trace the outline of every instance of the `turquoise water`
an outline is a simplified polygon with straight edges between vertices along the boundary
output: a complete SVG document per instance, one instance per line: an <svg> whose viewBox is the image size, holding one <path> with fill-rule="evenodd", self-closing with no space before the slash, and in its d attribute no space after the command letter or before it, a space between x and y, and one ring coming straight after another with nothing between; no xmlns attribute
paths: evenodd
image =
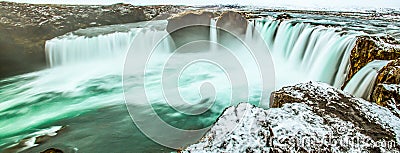
<svg viewBox="0 0 400 153"><path fill-rule="evenodd" d="M146 85L153 110L167 123L180 129L191 130L199 129L211 126L223 110L230 105L249 100L247 94L232 96L231 90L232 88L224 71L212 64L205 62L201 62L190 65L185 69L177 82L180 93L185 101L196 106L188 109L194 110L203 108L202 102L213 100L214 104L211 108L199 115L188 115L174 109L162 100L162 95L158 90L161 86L160 82L161 74L157 72L162 68L156 63L149 67L146 77L146 82L139 81L143 74L126 74L123 81L123 57L98 60L56 67L24 75L9 78L1 81L0 95L1 99L0 108L0 148L4 151L15 151L25 147L22 145L12 146L19 142L29 140L26 145L35 147L29 148L24 152L39 152L51 147L59 148L67 152L169 152L174 150L156 143L146 137L133 123L125 104L124 90L133 90L138 87ZM163 136L167 140L183 146L196 142L202 135L188 135L184 137L171 137L167 133ZM206 97L208 93L200 93L199 88L204 82L213 83L216 93L216 97ZM136 101L129 107L134 107L143 116L149 115L151 110L143 106L143 102ZM261 96L261 90L256 86L250 89L250 99L254 104L258 103ZM164 70L174 74L181 71L174 68L174 63ZM198 53L178 55L182 58L186 56L193 56ZM164 88L165 92L174 92L174 89ZM37 147L32 143L36 138Z"/></svg>
<svg viewBox="0 0 400 153"><path fill-rule="evenodd" d="M51 62L54 67L41 71L5 79L0 82L0 151L11 152L26 149L22 152L39 152L51 147L59 148L67 152L169 152L174 150L156 143L145 136L132 120L130 113L144 118L136 119L140 122L152 122L152 120L145 120L154 116L153 111L165 122L174 127L186 130L195 130L211 126L226 107L242 102L259 103L268 106L268 97L262 96L271 93L260 86L264 78L260 78L258 74L259 69L254 65L254 61L250 60L253 56L236 43L232 43L230 49L234 51L233 55L228 56L223 52L202 50L174 55L172 62L165 66L165 60L172 56L171 51L170 40L151 58L145 73L139 70L128 73L123 72L127 67L125 60L127 41L135 37L140 39L139 44L150 44L166 32L150 31L138 35L140 28L124 33L108 34L97 37L63 37L48 41L46 48L48 57L54 57ZM324 71L335 72L341 72L342 68L347 66L342 61L347 60L342 55L348 53L355 39L350 36L342 36L332 30L301 23L297 24L288 22L278 23L278 21L263 21L256 24L263 38L272 52L273 59L279 69L268 77L277 78L276 83L279 87L290 84L312 80L323 81L332 84L340 84L346 74L333 74L326 76ZM173 144L183 147L197 141L201 134L175 136L163 131L162 127L150 126L145 129L160 131L157 137L168 141ZM181 101L180 97L191 106L183 105L184 109L190 112L207 109L199 115L186 114L168 104L172 101ZM182 69L186 62L201 57L209 57L216 61L222 61L223 68L211 62L200 61L189 65ZM255 29L247 29L253 34L246 34L246 40L252 42L256 34ZM146 91L147 97L142 97L137 91L144 87ZM237 58L241 67L236 66L229 58ZM90 50L90 45L99 46L105 46L97 50ZM162 74L181 74L178 79ZM176 87L163 87L164 83L173 83ZM340 63L333 67L326 62ZM150 102L151 108L147 107L145 98ZM234 83L230 82L232 78L237 78ZM239 76L248 78L242 81ZM210 40L219 40L219 38L210 38ZM296 37L296 33L300 33L300 37ZM209 107L208 102L214 104ZM125 103L128 98L130 103ZM179 97L170 96L175 94Z"/></svg>
<svg viewBox="0 0 400 153"><path fill-rule="evenodd" d="M1 81L1 115L0 126L1 124L0 144L3 149L12 144L22 139L30 137L41 136L41 134L33 135L31 134L39 131L56 126L62 127L58 135L40 145L29 150L34 152L42 150L48 147L56 147L69 150L77 150L80 152L119 152L128 150L145 151L159 151L163 149L167 151L168 149L157 144L146 138L134 125L126 109L124 101L121 75L112 74L89 77L82 79L76 76L87 77L73 71L68 72L62 67L11 78ZM193 116L180 114L170 107L162 103L154 103L153 107L160 116L167 122L174 126L186 129L194 129L208 126L212 124L227 104L217 105L218 108L210 110L199 116ZM194 77L184 77L180 82L184 90L191 90L187 87L200 81L214 78L214 76L205 73ZM186 98L195 102L199 99L195 94L188 91L184 91ZM217 98L216 102L223 102L225 98ZM61 76L58 78L52 78L54 73ZM191 139L185 141L192 142L196 141ZM147 109L142 111L147 114ZM136 86L133 82L132 87Z"/></svg>

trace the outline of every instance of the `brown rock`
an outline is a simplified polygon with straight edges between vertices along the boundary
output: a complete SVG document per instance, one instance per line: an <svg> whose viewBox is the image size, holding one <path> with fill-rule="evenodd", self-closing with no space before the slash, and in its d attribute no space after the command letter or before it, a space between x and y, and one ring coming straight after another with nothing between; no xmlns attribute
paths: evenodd
<svg viewBox="0 0 400 153"><path fill-rule="evenodd" d="M372 95L370 96L373 98L372 100L377 103L377 104L382 106L389 107L388 104L396 104L394 105L398 108L396 109L400 109L399 98L400 100L400 85L398 84L377 84Z"/></svg>
<svg viewBox="0 0 400 153"><path fill-rule="evenodd" d="M400 109L400 59L395 60L389 63L383 68L380 71L375 82L375 85L373 93L371 95L371 100L382 106L388 107L388 108L392 110L396 109ZM399 115L396 111L392 111L396 114Z"/></svg>
<svg viewBox="0 0 400 153"><path fill-rule="evenodd" d="M182 13L181 13L169 18L167 27L167 31L170 33L171 33L182 28L184 28L188 26L197 25L210 25L210 19L214 17L214 15L212 12L198 11L187 11Z"/></svg>
<svg viewBox="0 0 400 153"><path fill-rule="evenodd" d="M377 77L376 84L382 83L389 84L400 84L400 58L395 60L394 60L390 62L384 67L379 71L379 73Z"/></svg>
<svg viewBox="0 0 400 153"><path fill-rule="evenodd" d="M385 37L359 36L357 40L355 45L351 52L350 61L350 67L348 75L342 87L342 90L353 76L363 67L370 62L374 60L392 60L396 59L400 57L400 43L393 38L389 36Z"/></svg>
<svg viewBox="0 0 400 153"><path fill-rule="evenodd" d="M321 116L327 116L339 118L342 120L352 122L358 129L362 130L360 132L370 137L374 140L381 140L379 139L389 140L394 137L393 133L388 132L381 126L375 123L370 120L362 109L365 109L357 102L361 100L350 95L345 94L344 92L325 84L309 82L310 83L299 84L292 86L284 87L274 93L274 100L271 108L275 108L282 107L286 103L303 103L308 105L313 108L313 112Z"/></svg>
<svg viewBox="0 0 400 153"><path fill-rule="evenodd" d="M218 27L233 33L237 35L245 35L247 28L248 23L246 19L243 15L236 12L230 11L229 12L225 12L221 14L221 15L218 19L216 24L217 26ZM219 35L221 34L220 32Z"/></svg>
<svg viewBox="0 0 400 153"><path fill-rule="evenodd" d="M170 34L174 41L177 48L182 46L190 42L201 40L209 40L210 34L210 24L211 20L214 16L214 14L210 12L198 11L189 11L177 15L172 17L168 20L167 30Z"/></svg>

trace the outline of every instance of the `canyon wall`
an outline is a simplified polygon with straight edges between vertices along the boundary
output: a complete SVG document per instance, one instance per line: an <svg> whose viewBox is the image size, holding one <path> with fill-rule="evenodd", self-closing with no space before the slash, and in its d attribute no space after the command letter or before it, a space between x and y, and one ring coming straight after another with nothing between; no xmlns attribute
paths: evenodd
<svg viewBox="0 0 400 153"><path fill-rule="evenodd" d="M159 15L165 18L171 14L181 10L179 6L135 6L128 4L100 5L67 5L31 4L7 2L0 2L0 78L39 70L47 67L44 49L45 45L45 41L72 31L84 28L106 25L121 24L149 20Z"/></svg>
<svg viewBox="0 0 400 153"><path fill-rule="evenodd" d="M384 68L381 69L379 73L375 82L375 86L374 90L371 95L371 101L375 102L380 105L383 106L387 107L393 111L397 113L394 113L399 116L400 116L399 112L394 111L399 109L400 109L400 59L396 59L387 64Z"/></svg>
<svg viewBox="0 0 400 153"><path fill-rule="evenodd" d="M384 36L380 37L374 36L359 36L355 45L351 53L350 60L350 65L349 72L347 76L346 80L342 88L344 88L348 81L363 67L370 62L374 60L392 60L396 59L400 57L400 49L399 44L400 44L397 40L392 37L388 36L384 37Z"/></svg>

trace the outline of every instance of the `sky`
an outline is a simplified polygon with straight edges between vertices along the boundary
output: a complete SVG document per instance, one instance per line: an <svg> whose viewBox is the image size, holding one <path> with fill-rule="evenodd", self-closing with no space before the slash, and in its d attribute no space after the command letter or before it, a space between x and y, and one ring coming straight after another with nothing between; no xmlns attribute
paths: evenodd
<svg viewBox="0 0 400 153"><path fill-rule="evenodd" d="M281 7L299 9L324 9L331 10L364 9L368 9L391 8L400 10L400 0L6 0L9 1L40 4L102 4L104 5L118 3L120 2L133 4L136 5L153 5L164 4L187 5L202 5L225 4L230 4L251 5L256 6L277 7Z"/></svg>

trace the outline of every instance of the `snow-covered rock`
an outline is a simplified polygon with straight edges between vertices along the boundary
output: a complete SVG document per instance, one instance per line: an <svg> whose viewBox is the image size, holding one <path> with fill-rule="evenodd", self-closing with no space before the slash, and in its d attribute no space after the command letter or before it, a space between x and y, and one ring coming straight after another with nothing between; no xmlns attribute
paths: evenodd
<svg viewBox="0 0 400 153"><path fill-rule="evenodd" d="M360 152L364 151L373 152L391 152L399 150L400 140L400 119L393 115L388 109L369 102L362 99L351 96L326 84L310 82L286 87L274 93L275 97L273 106L279 108L271 108L267 110L262 109L247 103L242 103L238 105L227 108L214 125L204 136L199 142L188 147L182 152Z"/></svg>
<svg viewBox="0 0 400 153"><path fill-rule="evenodd" d="M371 95L371 100L379 105L384 106L390 109L396 115L400 117L400 58L397 59L392 61L379 71L379 73L375 82L374 90Z"/></svg>

